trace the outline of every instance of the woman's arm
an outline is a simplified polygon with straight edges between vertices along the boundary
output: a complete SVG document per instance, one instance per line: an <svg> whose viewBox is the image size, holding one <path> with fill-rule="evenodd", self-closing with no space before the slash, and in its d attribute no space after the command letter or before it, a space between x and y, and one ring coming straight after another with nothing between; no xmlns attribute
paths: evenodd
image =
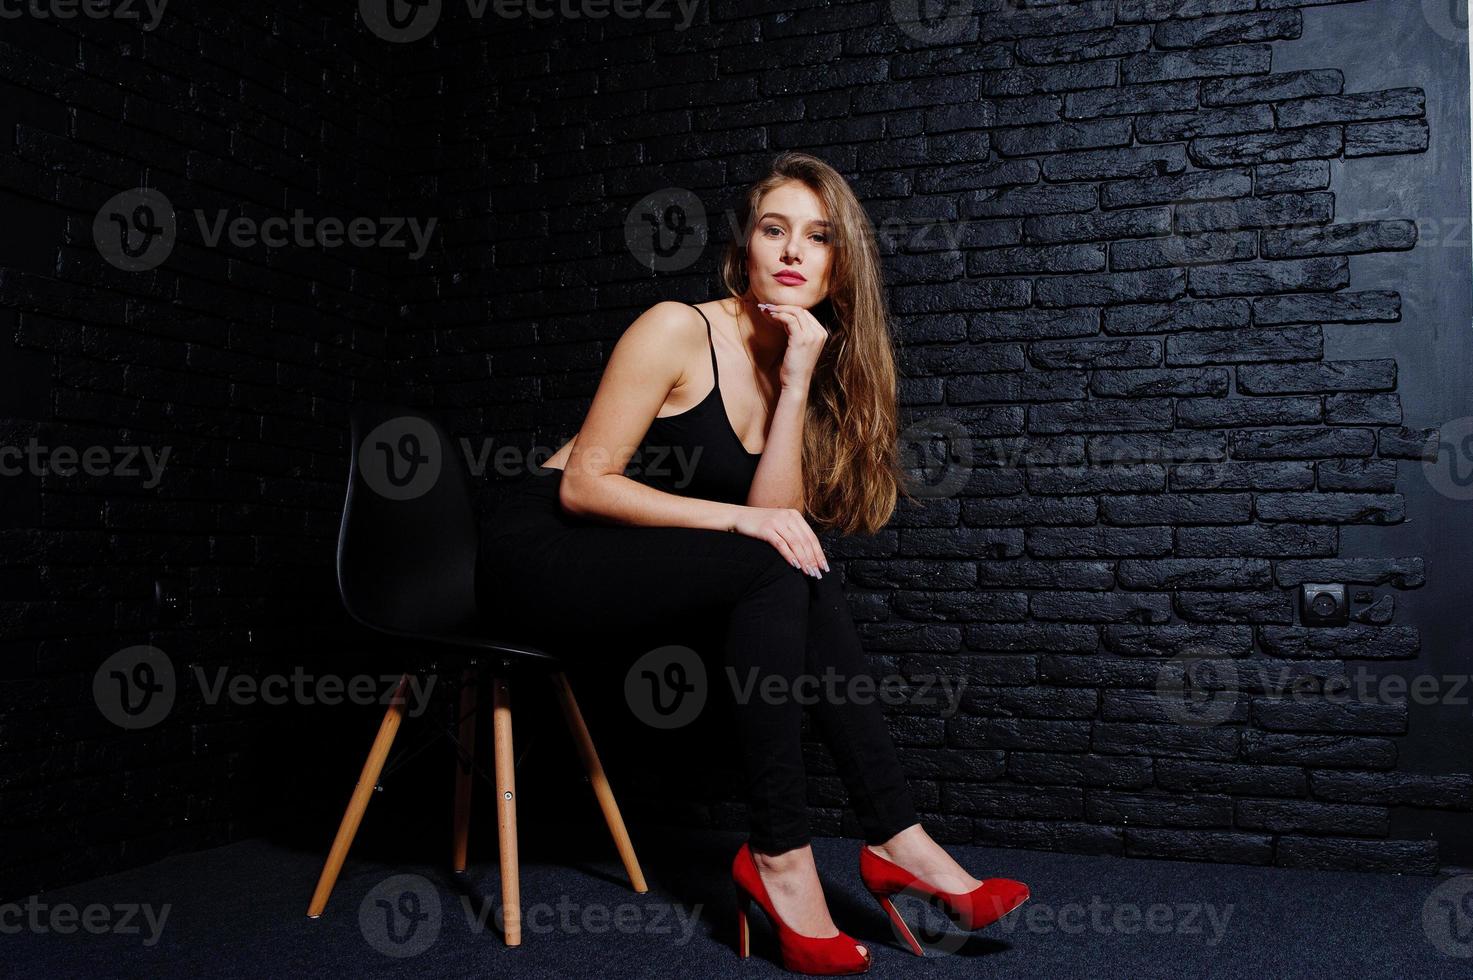
<svg viewBox="0 0 1473 980"><path fill-rule="evenodd" d="M760 461L747 498L748 506L788 507L802 511L804 500L804 474L802 470L802 454L809 390L819 356L828 336L827 331L808 310L800 306L780 304L761 304L758 308L764 309L786 329L787 343L779 373L780 392Z"/></svg>
<svg viewBox="0 0 1473 980"><path fill-rule="evenodd" d="M613 349L586 418L572 446L560 485L560 503L571 514L627 525L687 527L733 531L743 506L669 493L631 479L622 472L670 391L683 380L683 367L693 356L690 307L668 300L651 307L627 328Z"/></svg>
<svg viewBox="0 0 1473 980"><path fill-rule="evenodd" d="M748 506L803 508L804 485L801 460L804 424L807 410L808 385L782 388L771 422L761 457L746 500Z"/></svg>
<svg viewBox="0 0 1473 980"><path fill-rule="evenodd" d="M614 347L587 416L571 448L559 489L560 504L571 514L626 525L683 527L729 531L767 541L791 564L818 578L827 566L818 538L797 510L732 504L665 492L626 477L623 471L670 390L682 381L683 366L695 359L692 337L705 341L704 335L690 329L688 306L666 301L645 312L626 331Z"/></svg>

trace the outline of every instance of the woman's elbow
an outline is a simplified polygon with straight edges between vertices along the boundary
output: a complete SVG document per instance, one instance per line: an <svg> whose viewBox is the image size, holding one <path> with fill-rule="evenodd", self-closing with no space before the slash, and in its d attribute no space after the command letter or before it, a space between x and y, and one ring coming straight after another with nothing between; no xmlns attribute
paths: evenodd
<svg viewBox="0 0 1473 980"><path fill-rule="evenodd" d="M565 513L571 516L590 518L599 518L601 513L598 497L600 490L598 483L607 475L594 472L586 472L575 477L566 471L560 482L559 491L559 501Z"/></svg>
<svg viewBox="0 0 1473 980"><path fill-rule="evenodd" d="M570 515L577 515L582 513L578 497L577 481L572 478L570 474L565 471L559 482L559 503L564 512Z"/></svg>

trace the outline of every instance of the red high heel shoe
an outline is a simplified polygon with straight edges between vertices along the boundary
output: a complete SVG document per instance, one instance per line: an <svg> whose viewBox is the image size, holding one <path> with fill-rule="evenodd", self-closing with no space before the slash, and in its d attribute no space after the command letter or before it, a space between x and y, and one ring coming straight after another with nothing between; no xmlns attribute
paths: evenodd
<svg viewBox="0 0 1473 980"><path fill-rule="evenodd" d="M900 893L912 894L938 903L957 927L968 930L979 929L994 922L1018 907L1030 896L1029 887L1021 882L1004 878L985 878L978 887L969 892L945 892L933 887L871 850L867 844L861 843L859 860L861 877L866 887L885 909L897 930L907 942L915 954L924 956L923 949L894 906L890 896Z"/></svg>
<svg viewBox="0 0 1473 980"><path fill-rule="evenodd" d="M864 954L859 954L857 941L842 931L831 937L811 937L796 933L776 914L767 891L760 877L748 844L744 842L732 861L732 876L737 895L739 957L746 958L750 955L750 933L748 916L753 899L763 909L777 934L783 966L790 971L813 975L843 975L867 972L872 959L867 947Z"/></svg>

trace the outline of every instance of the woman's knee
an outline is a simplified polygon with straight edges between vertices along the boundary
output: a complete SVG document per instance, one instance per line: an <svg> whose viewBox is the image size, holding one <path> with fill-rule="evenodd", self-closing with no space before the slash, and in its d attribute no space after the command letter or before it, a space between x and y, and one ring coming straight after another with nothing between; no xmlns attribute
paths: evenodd
<svg viewBox="0 0 1473 980"><path fill-rule="evenodd" d="M793 565L772 546L756 539L748 538L765 550L754 552L751 561L754 572L743 598L760 595L768 602L778 604L785 612L797 612L806 610L812 598L810 587L811 579L804 573Z"/></svg>
<svg viewBox="0 0 1473 980"><path fill-rule="evenodd" d="M759 578L774 578L779 577L790 578L795 576L806 579L806 575L789 561L776 547L765 541L754 538L745 538L753 547L747 549L750 553L749 562L759 571Z"/></svg>

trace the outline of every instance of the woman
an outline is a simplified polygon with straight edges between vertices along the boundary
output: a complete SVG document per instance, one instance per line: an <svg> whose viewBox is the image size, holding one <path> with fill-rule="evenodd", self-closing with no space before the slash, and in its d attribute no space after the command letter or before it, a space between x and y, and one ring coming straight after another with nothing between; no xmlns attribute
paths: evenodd
<svg viewBox="0 0 1473 980"><path fill-rule="evenodd" d="M699 304L660 302L632 322L614 347L581 430L489 522L484 552L484 599L548 632L562 622L623 633L705 609L726 619L723 652L727 669L744 679L781 678L784 692L802 675L852 677L869 671L844 595L808 518L826 531L874 533L890 519L902 488L897 458L896 375L872 226L843 177L813 155L784 152L741 202L741 230L721 260L727 298ZM738 896L740 954L748 955L746 903L756 899L777 929L784 966L805 973L861 973L871 962L868 949L837 929L828 912L809 842L800 736L802 703L791 696L738 701L738 732L749 800L751 834L732 862ZM979 883L922 829L879 706L874 701L820 697L813 707L866 837L860 871L915 952L922 952L887 898L900 890L949 895L954 920L972 929L1000 917L1026 897L1026 887L1002 878Z"/></svg>

